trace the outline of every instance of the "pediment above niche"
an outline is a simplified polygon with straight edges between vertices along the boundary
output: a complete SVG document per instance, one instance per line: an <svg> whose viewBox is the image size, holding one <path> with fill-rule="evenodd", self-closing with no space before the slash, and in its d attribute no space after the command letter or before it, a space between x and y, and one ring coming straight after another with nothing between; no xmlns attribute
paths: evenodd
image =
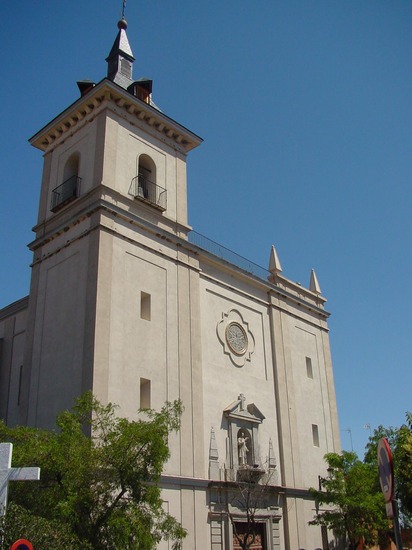
<svg viewBox="0 0 412 550"><path fill-rule="evenodd" d="M259 425L265 418L265 417L254 403L252 403L245 405L246 397L242 394L240 394L237 400L226 407L223 412L225 416L232 419L236 419L254 423Z"/></svg>
<svg viewBox="0 0 412 550"><path fill-rule="evenodd" d="M254 337L249 328L249 324L244 320L240 312L233 308L232 310L222 314L222 318L217 325L216 329L218 338L222 344L224 353L230 356L233 363L238 367L242 367L246 361L250 361L255 348L255 342Z"/></svg>

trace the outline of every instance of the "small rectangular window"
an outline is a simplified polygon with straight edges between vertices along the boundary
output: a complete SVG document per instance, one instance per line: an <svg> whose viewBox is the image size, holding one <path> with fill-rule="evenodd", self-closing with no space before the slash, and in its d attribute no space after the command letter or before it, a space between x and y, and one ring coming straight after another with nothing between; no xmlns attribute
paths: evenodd
<svg viewBox="0 0 412 550"><path fill-rule="evenodd" d="M319 441L319 433L318 426L314 424L312 424L312 430L313 444L315 447L319 447L320 446Z"/></svg>
<svg viewBox="0 0 412 550"><path fill-rule="evenodd" d="M313 374L312 361L310 357L306 357L306 367L307 377L313 379Z"/></svg>
<svg viewBox="0 0 412 550"><path fill-rule="evenodd" d="M147 409L151 408L151 381L147 379L143 378L140 378L140 409Z"/></svg>
<svg viewBox="0 0 412 550"><path fill-rule="evenodd" d="M149 321L151 320L151 295L147 293L142 291L141 293L140 308L140 313L141 319L143 319Z"/></svg>

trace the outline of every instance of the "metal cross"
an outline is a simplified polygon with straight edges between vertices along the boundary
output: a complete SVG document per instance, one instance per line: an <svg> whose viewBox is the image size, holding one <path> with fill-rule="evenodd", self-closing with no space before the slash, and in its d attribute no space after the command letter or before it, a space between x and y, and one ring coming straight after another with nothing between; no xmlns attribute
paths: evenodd
<svg viewBox="0 0 412 550"><path fill-rule="evenodd" d="M122 18L124 18L125 14L126 0L123 0L122 14Z"/></svg>
<svg viewBox="0 0 412 550"><path fill-rule="evenodd" d="M0 443L0 517L5 515L7 503L8 482L16 480L40 480L40 468L36 467L12 468L11 466L11 462L13 446L11 443Z"/></svg>

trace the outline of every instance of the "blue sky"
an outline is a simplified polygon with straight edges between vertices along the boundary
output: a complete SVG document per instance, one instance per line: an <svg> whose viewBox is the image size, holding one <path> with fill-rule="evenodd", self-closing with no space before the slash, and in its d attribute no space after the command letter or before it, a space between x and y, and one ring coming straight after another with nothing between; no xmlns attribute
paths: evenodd
<svg viewBox="0 0 412 550"><path fill-rule="evenodd" d="M268 0L182 1L159 0L155 3L127 0L128 37L135 56L134 77L147 76L154 80L153 99L165 113L204 138L204 144L189 155L188 180L190 222L194 229L259 264L267 267L270 246L275 243L285 276L308 287L311 268L315 269L331 315L330 331L342 444L362 454L371 427L403 424L406 410L412 410L411 396L412 272L411 247L412 99L412 3L404 1L356 0ZM28 294L31 256L26 247L32 239L31 227L35 225L42 165L42 154L29 146L27 139L78 97L76 81L87 78L98 81L107 74L105 61L115 37L122 4L121 0L21 1L0 3L2 56L1 117L3 131L0 150L2 182L0 264L0 307Z"/></svg>

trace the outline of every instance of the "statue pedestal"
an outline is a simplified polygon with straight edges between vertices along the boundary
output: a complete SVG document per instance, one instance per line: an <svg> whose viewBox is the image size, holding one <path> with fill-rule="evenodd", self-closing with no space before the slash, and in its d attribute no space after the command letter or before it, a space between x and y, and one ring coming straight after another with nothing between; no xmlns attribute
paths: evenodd
<svg viewBox="0 0 412 550"><path fill-rule="evenodd" d="M258 465L254 466L246 465L240 465L237 472L237 480L243 482L254 483L258 483L265 473L266 473L264 469L260 468Z"/></svg>

